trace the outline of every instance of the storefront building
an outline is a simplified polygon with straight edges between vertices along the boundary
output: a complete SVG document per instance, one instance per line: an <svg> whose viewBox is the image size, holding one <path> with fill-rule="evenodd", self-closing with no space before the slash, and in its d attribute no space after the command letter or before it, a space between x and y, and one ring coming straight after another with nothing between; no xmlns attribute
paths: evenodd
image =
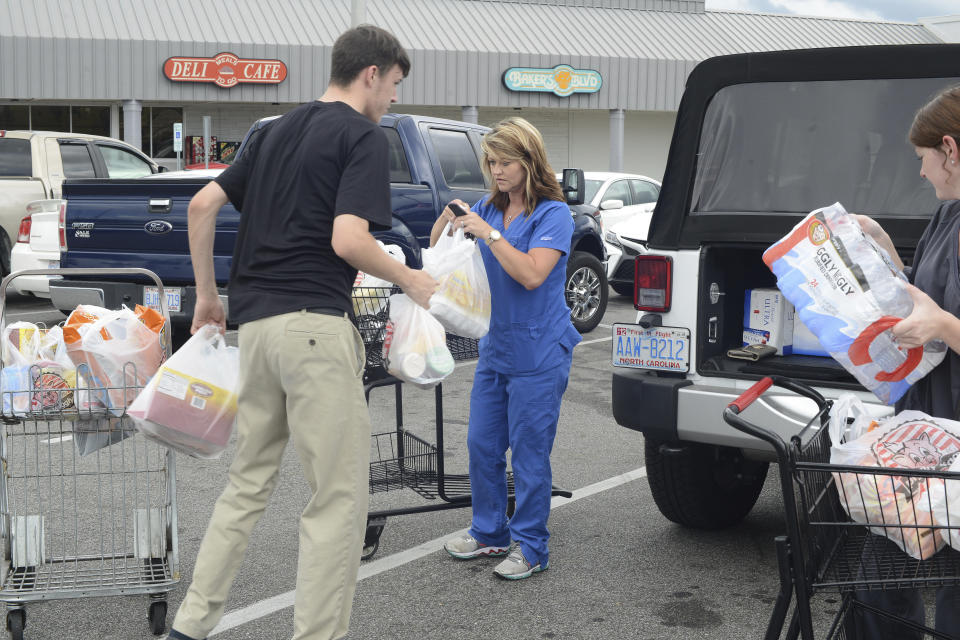
<svg viewBox="0 0 960 640"><path fill-rule="evenodd" d="M686 76L699 61L715 55L790 48L927 43L942 42L936 31L919 24L858 21L705 10L703 0L365 0L365 21L387 28L397 35L412 57L412 73L401 85L395 112L424 114L491 124L508 115L523 115L543 131L553 167L579 166L589 170L623 170L660 178ZM215 156L227 161L250 124L257 118L282 112L322 94L328 78L330 49L337 36L351 25L351 0L277 0L267 3L239 0L212 3L189 0L5 0L0 9L0 128L87 132L122 138L173 168L173 123L183 123L185 161L197 160L191 153L203 131L203 116L209 116Z"/></svg>

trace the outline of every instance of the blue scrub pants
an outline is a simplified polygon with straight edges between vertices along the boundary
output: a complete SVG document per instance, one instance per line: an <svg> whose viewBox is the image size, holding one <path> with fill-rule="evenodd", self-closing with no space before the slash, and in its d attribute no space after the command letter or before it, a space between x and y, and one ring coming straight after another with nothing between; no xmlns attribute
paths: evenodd
<svg viewBox="0 0 960 640"><path fill-rule="evenodd" d="M573 355L561 349L563 357L553 365L530 375L502 374L481 364L477 368L471 395L469 424L467 437L473 513L470 535L485 545L506 546L513 540L519 544L527 561L547 567L549 533L547 529L552 493L552 478L550 455L555 438L562 396L567 385ZM511 465L514 475L516 501L514 515L507 520L506 450L511 449Z"/></svg>

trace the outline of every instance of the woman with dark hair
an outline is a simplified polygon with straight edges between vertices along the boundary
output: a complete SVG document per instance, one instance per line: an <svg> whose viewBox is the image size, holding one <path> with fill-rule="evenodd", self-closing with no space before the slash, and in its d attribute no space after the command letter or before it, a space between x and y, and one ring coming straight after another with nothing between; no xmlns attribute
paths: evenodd
<svg viewBox="0 0 960 640"><path fill-rule="evenodd" d="M896 405L897 412L910 409L922 411L932 416L953 420L960 419L960 272L960 147L960 86L945 89L917 112L908 136L921 163L920 175L930 182L942 203L925 230L919 242L909 274L909 290L914 303L913 311L891 329L901 347L908 349L941 339L950 349L946 358L932 372L912 386ZM924 621L924 607L919 590L909 589L893 591L857 591L858 600L919 623ZM866 613L861 616L860 637L871 640L919 640L925 636L904 626L893 623L885 616ZM942 587L937 591L936 630L960 639L960 587ZM877 223L867 216L857 216L862 228L884 247L899 266L904 266L889 236ZM876 560L865 559L865 565L876 564ZM952 549L940 553L956 554ZM950 534L957 537L957 529Z"/></svg>
<svg viewBox="0 0 960 640"><path fill-rule="evenodd" d="M490 195L474 204L466 214L456 218L448 206L431 230L431 246L450 223L450 231L458 227L478 238L491 292L490 332L479 343L480 354L471 395L468 442L473 515L469 533L446 542L445 550L458 559L508 555L493 571L503 579L522 579L548 568L548 520L552 490L550 455L556 433L562 395L566 389L574 348L581 338L571 322L564 295L567 256L574 225L559 185L548 162L540 132L523 118L509 118L495 125L482 141L484 173L491 182ZM510 448L516 500L514 516L507 518L506 449ZM453 202L467 210L466 202Z"/></svg>

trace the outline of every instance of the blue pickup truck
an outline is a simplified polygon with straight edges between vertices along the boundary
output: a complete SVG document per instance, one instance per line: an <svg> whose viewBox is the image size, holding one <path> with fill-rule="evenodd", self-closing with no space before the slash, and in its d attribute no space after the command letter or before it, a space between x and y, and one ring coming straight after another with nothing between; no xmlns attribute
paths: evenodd
<svg viewBox="0 0 960 640"><path fill-rule="evenodd" d="M210 178L208 174L197 177L167 177L163 174L150 178L130 180L67 180L62 189L67 203L61 224L61 264L62 268L123 267L144 267L156 272L164 283L177 343L184 338L192 316L195 297L192 267L188 253L187 208L191 198ZM473 203L489 192L480 168L480 141L487 128L475 124L411 115L387 114L380 123L389 140L393 228L375 234L382 242L402 246L409 265L420 267L420 249L428 246L431 227L446 203L455 198ZM602 236L597 221L588 213L574 212L575 230L568 262L567 296L574 323L581 332L590 331L598 324L606 308L607 292ZM138 304L157 305L156 289L148 283L117 278L108 281L73 278L50 282L52 304L65 313L81 303L111 307ZM214 248L215 273L225 304L231 258L240 214L228 204L218 216ZM252 137L269 130L270 117L251 126L238 153L242 154Z"/></svg>

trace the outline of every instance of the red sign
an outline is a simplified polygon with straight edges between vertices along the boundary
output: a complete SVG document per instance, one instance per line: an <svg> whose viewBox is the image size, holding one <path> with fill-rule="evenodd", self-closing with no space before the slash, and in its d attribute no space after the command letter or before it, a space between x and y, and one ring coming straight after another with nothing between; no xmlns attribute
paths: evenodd
<svg viewBox="0 0 960 640"><path fill-rule="evenodd" d="M285 64L279 60L241 59L231 53L221 53L212 58L173 57L166 60L163 67L164 75L173 82L212 82L221 87L226 88L232 87L239 83L278 84L286 78L287 72Z"/></svg>

